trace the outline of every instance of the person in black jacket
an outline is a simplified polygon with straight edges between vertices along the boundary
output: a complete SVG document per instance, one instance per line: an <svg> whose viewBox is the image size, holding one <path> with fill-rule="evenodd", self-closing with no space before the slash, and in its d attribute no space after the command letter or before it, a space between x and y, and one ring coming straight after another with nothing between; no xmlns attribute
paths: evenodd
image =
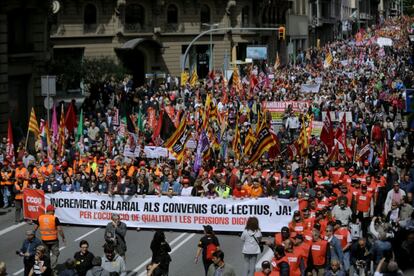
<svg viewBox="0 0 414 276"><path fill-rule="evenodd" d="M94 255L90 252L88 251L89 245L87 241L83 239L80 243L80 251L76 252L74 256L75 262L75 268L79 276L85 276L88 270L92 268L93 267L92 262Z"/></svg>
<svg viewBox="0 0 414 276"><path fill-rule="evenodd" d="M170 246L166 240L164 232L160 230L157 230L154 235L153 239L151 243L150 248L152 252L152 263L159 263L159 268L162 272L162 275L168 275L169 269L169 265L171 261L171 257L170 257L169 253L171 250Z"/></svg>

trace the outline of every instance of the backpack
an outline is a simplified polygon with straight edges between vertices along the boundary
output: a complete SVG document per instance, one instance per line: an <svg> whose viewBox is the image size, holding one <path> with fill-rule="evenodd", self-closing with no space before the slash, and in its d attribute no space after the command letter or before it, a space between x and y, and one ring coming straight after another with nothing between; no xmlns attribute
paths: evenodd
<svg viewBox="0 0 414 276"><path fill-rule="evenodd" d="M217 245L212 242L211 242L207 245L206 250L206 259L208 260L212 260L213 254L213 253L217 251Z"/></svg>

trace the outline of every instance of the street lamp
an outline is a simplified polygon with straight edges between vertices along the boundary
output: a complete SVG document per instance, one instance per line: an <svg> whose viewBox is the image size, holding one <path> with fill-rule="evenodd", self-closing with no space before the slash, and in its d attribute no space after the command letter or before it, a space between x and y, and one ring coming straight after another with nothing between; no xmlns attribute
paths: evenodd
<svg viewBox="0 0 414 276"><path fill-rule="evenodd" d="M210 32L210 37L209 56L209 71L212 71L214 66L214 62L212 48L212 32ZM214 28L219 26L219 24L217 23L210 24L206 23L202 23L203 26L207 26L211 31Z"/></svg>

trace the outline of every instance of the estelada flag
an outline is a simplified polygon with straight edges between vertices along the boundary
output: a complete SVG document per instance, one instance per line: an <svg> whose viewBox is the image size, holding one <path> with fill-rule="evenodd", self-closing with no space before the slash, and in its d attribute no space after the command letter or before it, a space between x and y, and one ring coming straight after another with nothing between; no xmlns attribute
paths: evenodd
<svg viewBox="0 0 414 276"><path fill-rule="evenodd" d="M275 142L273 137L268 127L263 124L262 127L258 133L256 137L256 142L253 146L251 151L252 153L248 162L248 164L250 164L257 161L261 156L273 146L274 146L276 142Z"/></svg>
<svg viewBox="0 0 414 276"><path fill-rule="evenodd" d="M164 143L164 147L166 147L173 156L180 162L184 154L184 149L185 151L186 144L191 135L191 131L190 130L187 126L187 116L183 116L183 118L178 128L177 129L169 139Z"/></svg>

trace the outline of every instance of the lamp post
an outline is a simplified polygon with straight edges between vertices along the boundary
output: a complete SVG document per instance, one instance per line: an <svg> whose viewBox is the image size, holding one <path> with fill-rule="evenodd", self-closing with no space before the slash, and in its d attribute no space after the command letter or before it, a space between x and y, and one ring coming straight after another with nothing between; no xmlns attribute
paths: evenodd
<svg viewBox="0 0 414 276"><path fill-rule="evenodd" d="M212 43L212 32L210 32L210 36L209 55L209 71L212 71L214 66L214 59L212 49L213 48ZM217 23L210 24L206 23L202 23L203 26L207 26L211 31L214 28L219 26L219 24Z"/></svg>

